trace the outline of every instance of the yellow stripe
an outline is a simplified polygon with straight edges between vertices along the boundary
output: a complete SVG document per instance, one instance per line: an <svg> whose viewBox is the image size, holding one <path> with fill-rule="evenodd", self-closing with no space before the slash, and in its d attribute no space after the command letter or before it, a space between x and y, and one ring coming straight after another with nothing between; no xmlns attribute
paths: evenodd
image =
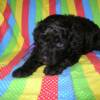
<svg viewBox="0 0 100 100"><path fill-rule="evenodd" d="M5 9L7 4L7 0L1 0L0 3L0 12L3 13Z"/></svg>
<svg viewBox="0 0 100 100"><path fill-rule="evenodd" d="M2 14L1 13L0 11L0 27L4 21L4 18Z"/></svg>
<svg viewBox="0 0 100 100"><path fill-rule="evenodd" d="M92 91L96 99L96 100L100 100L100 77L99 73L96 72L93 65L91 64L86 56L85 56L81 57L80 63L83 65L82 67L84 71L84 73L86 77L89 84L90 88Z"/></svg>
<svg viewBox="0 0 100 100"><path fill-rule="evenodd" d="M6 57L2 56L4 57L0 57L1 58L3 59L0 59L0 62L1 60L2 64L7 65L18 53L21 49L24 42L23 36L22 36L21 32L19 34L18 32L19 36L17 37L20 37L16 39L16 43L17 43L15 47L13 48L13 52L11 54L6 56L5 54ZM21 25L22 13L22 8L23 0L16 0L16 6L15 19L17 23L18 27L19 28L20 28L19 32L20 31L21 31ZM4 0L2 0L2 1L3 1ZM3 66L2 65L2 67L3 67Z"/></svg>
<svg viewBox="0 0 100 100"><path fill-rule="evenodd" d="M17 43L15 48L13 48L13 52L10 54L5 55L2 57L0 57L0 61L1 63L0 64L3 65L2 64L6 65L10 64L8 63L11 62L11 61L18 53L21 49L24 42L24 40L21 34L19 34L21 35L17 37L19 37L18 40L16 40ZM6 66L2 66L3 67L4 67Z"/></svg>
<svg viewBox="0 0 100 100"><path fill-rule="evenodd" d="M38 97L40 93L41 86L42 80L43 75L44 76L43 72L44 66L41 66L34 74L27 79L27 83L24 90L22 95L20 96L19 100L38 100ZM27 96L28 95L30 96Z"/></svg>
<svg viewBox="0 0 100 100"><path fill-rule="evenodd" d="M97 0L98 7L99 9L99 13L100 11L100 0Z"/></svg>
<svg viewBox="0 0 100 100"><path fill-rule="evenodd" d="M75 5L74 0L67 0L67 5L68 3L67 7L68 5L69 14L76 15L77 15Z"/></svg>
<svg viewBox="0 0 100 100"><path fill-rule="evenodd" d="M47 17L49 14L49 0L42 0L43 5L42 3L43 6L43 11L42 9L43 13L43 19Z"/></svg>
<svg viewBox="0 0 100 100"><path fill-rule="evenodd" d="M22 19L22 10L23 0L16 0L16 7L15 18L18 25L21 31L21 27L22 23L21 25Z"/></svg>

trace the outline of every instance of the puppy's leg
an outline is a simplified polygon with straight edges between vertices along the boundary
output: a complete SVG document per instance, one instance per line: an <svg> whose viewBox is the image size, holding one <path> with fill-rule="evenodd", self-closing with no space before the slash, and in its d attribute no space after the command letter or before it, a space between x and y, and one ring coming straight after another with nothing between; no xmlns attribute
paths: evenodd
<svg viewBox="0 0 100 100"><path fill-rule="evenodd" d="M37 50L35 47L34 49L31 54L31 55L28 59L24 64L24 65L13 72L13 77L26 77L30 75L35 71L36 71L37 68L41 65L43 65L38 61L38 57Z"/></svg>
<svg viewBox="0 0 100 100"><path fill-rule="evenodd" d="M71 65L69 61L67 60L65 61L64 61L58 64L54 65L49 65L45 67L44 72L46 75L57 75L62 73L65 68Z"/></svg>
<svg viewBox="0 0 100 100"><path fill-rule="evenodd" d="M65 68L66 70L66 68L71 66L76 63L77 63L80 57L81 56L77 56L73 58L70 58L70 60L66 59L62 62L58 64L54 65L49 65L45 67L44 72L46 75L58 75L62 73Z"/></svg>

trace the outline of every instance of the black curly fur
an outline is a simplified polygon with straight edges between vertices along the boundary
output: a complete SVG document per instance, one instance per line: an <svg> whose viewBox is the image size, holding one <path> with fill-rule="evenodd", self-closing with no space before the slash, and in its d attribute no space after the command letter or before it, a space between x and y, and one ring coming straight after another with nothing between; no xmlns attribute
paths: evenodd
<svg viewBox="0 0 100 100"><path fill-rule="evenodd" d="M80 17L71 15L53 15L48 17L42 21L40 21L34 31L33 36L35 40L35 47L32 52L30 57L21 68L17 69L13 74L14 77L25 77L30 75L41 65L45 64L46 66L45 70L44 68L44 73L47 75L55 75L60 74L63 70L69 66L73 65L73 64L77 63L81 55L85 54L92 51L93 50L100 50L100 30L98 26L91 21L85 18Z"/></svg>

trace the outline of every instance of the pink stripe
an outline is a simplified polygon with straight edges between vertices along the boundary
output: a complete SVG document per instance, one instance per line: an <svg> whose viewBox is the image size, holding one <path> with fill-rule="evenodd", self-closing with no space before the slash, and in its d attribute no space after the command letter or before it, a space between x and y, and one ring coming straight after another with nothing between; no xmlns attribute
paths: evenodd
<svg viewBox="0 0 100 100"><path fill-rule="evenodd" d="M8 24L5 20L2 25L0 27L0 42L1 42L8 28Z"/></svg>
<svg viewBox="0 0 100 100"><path fill-rule="evenodd" d="M49 0L49 5L50 15L52 15L56 13L56 0Z"/></svg>
<svg viewBox="0 0 100 100"><path fill-rule="evenodd" d="M79 16L83 16L82 17L84 16L84 11L82 3L82 0L74 0L77 12L78 17Z"/></svg>
<svg viewBox="0 0 100 100"><path fill-rule="evenodd" d="M57 100L58 96L57 98L58 94L58 76L51 76L53 77L49 76L45 76L42 83L40 95L39 94L38 100L51 100L52 97L52 100Z"/></svg>
<svg viewBox="0 0 100 100"><path fill-rule="evenodd" d="M6 8L4 12L4 17L7 21L9 19L11 12L9 5L7 3Z"/></svg>
<svg viewBox="0 0 100 100"><path fill-rule="evenodd" d="M28 22L29 8L29 0L23 0L23 4L22 17L22 34L24 38L25 46L26 50L29 46L29 39L28 26Z"/></svg>
<svg viewBox="0 0 100 100"><path fill-rule="evenodd" d="M5 34L8 28L8 24L6 20L8 20L10 16L11 11L10 10L9 5L7 3L6 8L3 14L5 19L4 20L3 24L0 26L0 43L2 41L3 37Z"/></svg>

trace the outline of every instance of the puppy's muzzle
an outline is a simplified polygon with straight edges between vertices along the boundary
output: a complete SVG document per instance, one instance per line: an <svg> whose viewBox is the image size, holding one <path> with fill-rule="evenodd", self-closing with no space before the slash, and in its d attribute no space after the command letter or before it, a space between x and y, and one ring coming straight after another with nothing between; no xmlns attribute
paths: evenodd
<svg viewBox="0 0 100 100"><path fill-rule="evenodd" d="M47 64L48 62L48 57L46 56L42 56L43 64Z"/></svg>
<svg viewBox="0 0 100 100"><path fill-rule="evenodd" d="M43 56L43 60L46 61L47 61L47 56Z"/></svg>

